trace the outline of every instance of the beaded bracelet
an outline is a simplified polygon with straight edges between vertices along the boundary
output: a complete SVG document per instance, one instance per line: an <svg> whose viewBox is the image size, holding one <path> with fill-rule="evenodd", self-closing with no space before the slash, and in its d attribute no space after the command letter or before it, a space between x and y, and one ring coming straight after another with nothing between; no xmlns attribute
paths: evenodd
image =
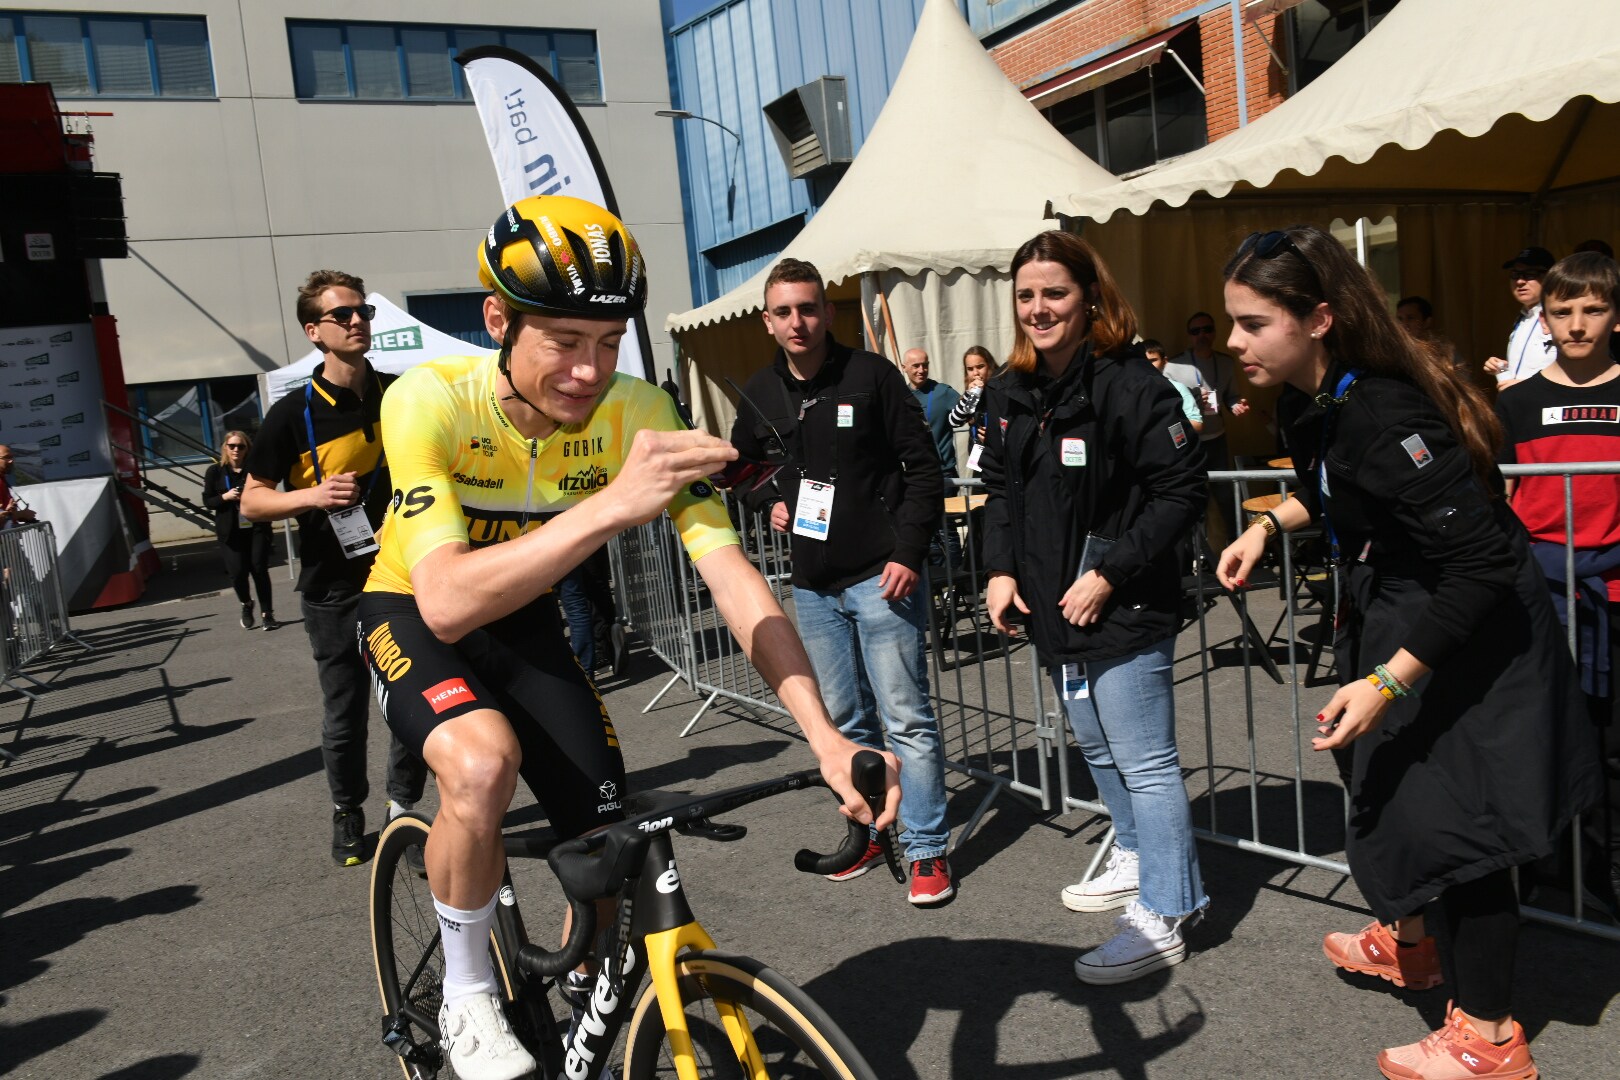
<svg viewBox="0 0 1620 1080"><path fill-rule="evenodd" d="M1406 697L1412 693L1412 688L1391 673L1385 665L1375 665L1375 671L1383 681L1390 685L1394 692L1396 697Z"/></svg>

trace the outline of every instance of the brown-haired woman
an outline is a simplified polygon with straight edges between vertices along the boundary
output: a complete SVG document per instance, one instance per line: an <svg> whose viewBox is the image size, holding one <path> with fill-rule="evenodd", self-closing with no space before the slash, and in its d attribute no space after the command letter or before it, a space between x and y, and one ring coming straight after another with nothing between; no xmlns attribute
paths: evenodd
<svg viewBox="0 0 1620 1080"><path fill-rule="evenodd" d="M1377 919L1358 934L1330 934L1323 947L1335 965L1407 985L1447 981L1454 1003L1444 1027L1417 1043L1384 1050L1378 1063L1385 1076L1402 1080L1536 1076L1522 1028L1512 1020L1510 995L1519 916L1511 868L1548 854L1565 823L1598 798L1599 780L1570 659L1524 530L1504 503L1495 457L1500 427L1483 394L1441 358L1415 344L1395 323L1374 280L1332 236L1316 228L1300 227L1248 237L1225 268L1225 302L1235 326L1228 345L1255 386L1287 385L1278 407L1287 447L1298 467L1299 497L1260 517L1221 555L1217 573L1227 588L1241 587L1273 534L1320 522L1335 553L1341 584L1336 662L1343 684L1319 715L1314 749L1340 751L1352 803L1346 850L1354 879ZM1438 958L1413 919L1435 897L1448 932Z"/></svg>
<svg viewBox="0 0 1620 1080"><path fill-rule="evenodd" d="M1017 338L1007 372L987 383L985 448L987 607L994 624L1008 634L1011 607L1023 613L1115 828L1116 842L1104 874L1061 890L1064 906L1089 913L1124 907L1115 937L1075 961L1076 976L1089 984L1121 983L1178 963L1187 953L1181 930L1206 907L1175 738L1172 664L1181 589L1175 546L1197 522L1208 494L1198 439L1185 428L1178 397L1133 343L1136 318L1093 249L1075 235L1047 231L1020 247L1012 263Z"/></svg>
<svg viewBox="0 0 1620 1080"><path fill-rule="evenodd" d="M986 383L1001 371L1002 367L986 347L974 345L965 350L963 358L965 384L962 395L949 414L949 422L952 428L968 427L970 448L969 469L977 472L977 458L982 451L976 449L985 441L983 394Z"/></svg>
<svg viewBox="0 0 1620 1080"><path fill-rule="evenodd" d="M240 624L245 630L254 627L254 607L248 585L250 575L257 593L265 631L276 629L268 564L272 536L271 525L266 522L251 522L239 513L241 492L246 479L245 463L252 440L244 431L232 430L225 435L220 461L209 467L204 477L203 494L205 505L215 513L215 531L227 572L241 607Z"/></svg>

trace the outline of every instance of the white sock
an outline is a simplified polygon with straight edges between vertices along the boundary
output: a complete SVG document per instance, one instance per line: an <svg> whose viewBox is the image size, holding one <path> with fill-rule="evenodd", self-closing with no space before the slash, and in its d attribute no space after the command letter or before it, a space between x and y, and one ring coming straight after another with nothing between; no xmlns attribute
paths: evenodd
<svg viewBox="0 0 1620 1080"><path fill-rule="evenodd" d="M391 821L403 814L412 810L414 805L403 803L397 800L391 800L389 803L389 820Z"/></svg>
<svg viewBox="0 0 1620 1080"><path fill-rule="evenodd" d="M489 937L497 903L497 896L492 895L487 903L476 910L463 910L452 907L435 898L434 905L438 916L445 958L445 968L443 997L446 1002L475 993L496 993L499 989L489 955Z"/></svg>

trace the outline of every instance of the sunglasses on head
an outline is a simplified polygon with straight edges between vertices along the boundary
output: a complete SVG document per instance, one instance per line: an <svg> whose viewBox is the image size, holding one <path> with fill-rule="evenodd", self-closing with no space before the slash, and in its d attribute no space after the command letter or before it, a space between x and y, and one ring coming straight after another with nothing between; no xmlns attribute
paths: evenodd
<svg viewBox="0 0 1620 1080"><path fill-rule="evenodd" d="M1237 255L1242 256L1251 252L1259 259L1271 260L1286 252L1291 252L1303 262L1310 271L1317 284L1317 295L1321 295L1320 279L1311 260L1296 244L1287 231L1280 230L1251 233L1240 246Z"/></svg>
<svg viewBox="0 0 1620 1080"><path fill-rule="evenodd" d="M338 306L326 312L321 316L321 321L329 317L339 324L346 325L350 323L357 312L362 320L369 323L374 317L376 313L375 305L365 304L354 306Z"/></svg>

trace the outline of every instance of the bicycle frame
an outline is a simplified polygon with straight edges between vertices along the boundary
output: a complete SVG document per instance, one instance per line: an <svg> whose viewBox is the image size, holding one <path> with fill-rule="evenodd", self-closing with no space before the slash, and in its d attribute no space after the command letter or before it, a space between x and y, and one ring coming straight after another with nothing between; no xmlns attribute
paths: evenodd
<svg viewBox="0 0 1620 1080"><path fill-rule="evenodd" d="M562 1048L562 1061L542 1064L548 1071L557 1066L568 1080L592 1080L617 1041L644 975L650 974L680 1080L698 1080L695 1058L677 983L676 963L683 950L714 950L717 945L698 922L686 898L666 824L649 837L639 872L627 882L629 927L625 927L625 900L620 901L621 918L614 955L604 957L573 1044ZM510 885L502 887L495 928L504 954L513 957L525 980L542 978L531 970L537 951L527 939ZM745 1017L731 1004L716 1002L733 1049L752 1077L764 1078L764 1063ZM542 856L552 843L509 836L504 842L509 857L530 858Z"/></svg>

